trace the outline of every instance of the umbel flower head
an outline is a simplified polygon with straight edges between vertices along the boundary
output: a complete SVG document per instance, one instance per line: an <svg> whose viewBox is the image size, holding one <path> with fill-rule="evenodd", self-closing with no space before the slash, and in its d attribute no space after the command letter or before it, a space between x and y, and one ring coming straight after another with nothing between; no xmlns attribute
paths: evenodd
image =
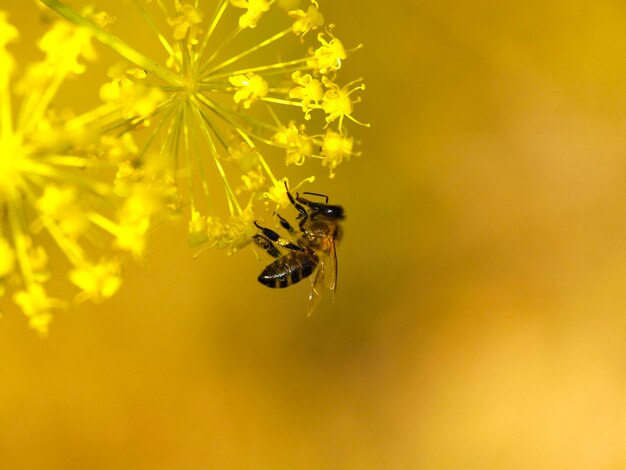
<svg viewBox="0 0 626 470"><path fill-rule="evenodd" d="M7 46L18 38L17 29L8 23L6 14L0 11L0 297L10 296L27 316L32 327L42 333L46 332L54 310L65 306L65 302L50 295L46 285L52 271L49 265L50 250L59 250L67 259L69 267L68 278L79 290L77 299L98 301L109 297L117 291L121 282L121 262L117 251L128 251L140 256L150 218L157 206L145 190L154 182L136 180L121 190L113 186L109 175L115 168L106 158L108 149L120 149L122 140L129 146L129 138L100 141L97 134L88 133L86 125L94 117L87 114L73 117L69 112L54 113L50 105L63 81L84 71L83 59L94 59L90 31L62 21L56 22L38 43L45 56L44 60L29 65L20 81L12 79L17 66ZM12 95L11 88L17 90L17 96ZM18 107L11 106L15 99Z"/></svg>
<svg viewBox="0 0 626 470"><path fill-rule="evenodd" d="M69 21L92 31L96 38L119 53L127 62L114 65L109 71L110 80L99 90L107 111L101 114L108 122L105 126L117 133L142 132L143 138L138 154L139 161L149 154L157 155L163 167L168 168L176 179L189 211L189 243L194 246L223 247L231 253L248 244L257 230L254 224L256 202L263 201L274 210L288 205L281 164L301 166L316 161L329 169L331 178L342 162L357 154L348 126L358 122L353 115L353 105L359 101L359 92L365 89L361 79L342 85L338 74L350 52L335 35L333 25L327 24L315 0L304 1L301 9L283 9L281 5L295 2L271 0L228 0L164 1L132 0L148 34L152 34L162 49L162 58L150 58L141 51L141 45L128 44L104 26L82 16L58 0L41 0ZM310 174L303 181L312 181Z"/></svg>

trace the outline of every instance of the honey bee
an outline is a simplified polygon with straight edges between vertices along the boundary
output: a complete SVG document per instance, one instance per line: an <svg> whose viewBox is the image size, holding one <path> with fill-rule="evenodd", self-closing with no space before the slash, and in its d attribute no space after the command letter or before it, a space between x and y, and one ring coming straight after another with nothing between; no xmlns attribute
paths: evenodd
<svg viewBox="0 0 626 470"><path fill-rule="evenodd" d="M293 197L285 183L286 192L290 201L299 213L298 218L298 230L294 229L289 222L276 213L282 227L295 239L295 243L285 240L275 231L255 223L261 232L253 237L254 242L276 260L269 264L258 277L259 282L270 288L285 288L311 276L311 290L308 297L307 316L311 314L319 302L324 284L333 292L333 299L336 292L337 282L337 262L336 245L341 239L343 232L340 223L345 217L343 207L328 204L328 196L316 193L305 192L304 194L324 198L324 202L317 202L301 197L298 193ZM282 254L274 243L288 250L287 254Z"/></svg>

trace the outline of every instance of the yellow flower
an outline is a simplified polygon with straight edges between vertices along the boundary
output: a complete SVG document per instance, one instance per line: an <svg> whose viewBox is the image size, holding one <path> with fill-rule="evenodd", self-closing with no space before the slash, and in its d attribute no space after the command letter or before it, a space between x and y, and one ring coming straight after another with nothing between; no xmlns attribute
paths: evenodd
<svg viewBox="0 0 626 470"><path fill-rule="evenodd" d="M110 260L102 260L96 264L88 264L70 271L70 281L82 290L78 297L79 301L87 300L100 301L110 297L117 292L121 284L120 269L119 261L115 259Z"/></svg>
<svg viewBox="0 0 626 470"><path fill-rule="evenodd" d="M197 42L196 38L198 30L198 25L201 24L203 17L202 13L196 8L189 4L181 4L177 2L176 5L176 11L177 15L173 18L168 18L167 20L169 25L174 27L173 32L173 36L175 40L182 40L189 36L189 40L193 43Z"/></svg>
<svg viewBox="0 0 626 470"><path fill-rule="evenodd" d="M104 250L119 247L137 252L138 240L131 246L123 246L122 236L129 212L136 212L133 196L140 186L140 181L128 186L130 194L123 197L115 193L113 184L101 177L111 174L114 165L107 157L114 154L119 161L128 158L127 150L133 146L124 137L114 141L118 152L112 152L97 138L99 133L88 126L100 114L91 112L76 116L68 112L51 113L51 104L62 82L85 70L83 59L94 57L90 31L64 22L55 23L38 44L46 57L27 68L25 75L15 88L22 95L17 106L13 107L10 86L13 60L6 49L7 42L16 37L15 31L6 21L5 15L0 14L0 121L0 285L0 294L4 293L9 285L16 290L12 298L29 319L29 324L41 333L46 333L54 310L65 306L65 302L48 295L44 285L53 272L49 265L49 255L39 239L50 239L70 265L68 277L82 291L77 298L99 300L113 294L120 282L119 276L114 276L111 261L93 261L89 250L96 246ZM157 211L154 206L148 211L143 207L141 215L145 217ZM141 236L141 243L145 243L145 228Z"/></svg>
<svg viewBox="0 0 626 470"><path fill-rule="evenodd" d="M244 75L237 75L229 77L229 82L237 88L233 98L236 103L243 101L244 108L250 108L251 104L266 96L268 92L268 84L262 77L253 73L251 73Z"/></svg>
<svg viewBox="0 0 626 470"><path fill-rule="evenodd" d="M119 63L108 68L108 75L112 80L102 85L100 89L100 98L106 102L115 102L132 97L135 85L133 78L138 79L142 79L146 77L146 72L138 68L129 67L124 63Z"/></svg>
<svg viewBox="0 0 626 470"><path fill-rule="evenodd" d="M50 321L52 320L52 311L63 308L67 305L63 301L49 297L41 284L34 282L28 285L27 289L16 292L14 296L14 301L22 310L29 320L29 326L43 335L47 334Z"/></svg>
<svg viewBox="0 0 626 470"><path fill-rule="evenodd" d="M332 179L335 175L334 170L343 160L349 158L353 153L353 138L349 138L331 130L328 130L323 140L322 152L323 158L323 165L330 168L330 176Z"/></svg>
<svg viewBox="0 0 626 470"><path fill-rule="evenodd" d="M324 25L324 20L323 16L319 11L319 6L315 0L311 0L313 4L309 6L306 12L300 9L289 12L289 15L296 20L292 26L292 31L297 35L302 37L311 30L315 30Z"/></svg>
<svg viewBox="0 0 626 470"><path fill-rule="evenodd" d="M296 127L295 122L291 121L288 127L282 127L273 135L273 140L277 145L286 149L285 165L289 165L294 164L299 166L304 164L305 160L313 155L314 147L313 139L304 134L305 126L301 124L300 128Z"/></svg>
<svg viewBox="0 0 626 470"><path fill-rule="evenodd" d="M295 190L306 182L312 183L316 178L313 176L307 178L294 186L290 186L287 177L275 182L273 186L264 194L268 203L274 202L275 206L275 211L289 207L291 203L286 191L286 185L291 190Z"/></svg>
<svg viewBox="0 0 626 470"><path fill-rule="evenodd" d="M255 218L253 211L249 208L246 208L241 215L231 217L223 227L222 236L218 243L219 247L226 248L227 254L233 254L246 246L252 241L252 237L256 234L258 230L254 224Z"/></svg>
<svg viewBox="0 0 626 470"><path fill-rule="evenodd" d="M159 154L179 188L188 211L189 243L233 250L241 246L240 233L255 233L249 222L262 201L283 207L287 205L283 182L284 164L298 166L299 171L312 173L306 166L310 161L319 161L332 168L347 158L320 154L324 137L305 135L304 122L311 129L325 128L346 136L345 121L353 121L353 105L358 101L346 97L361 86L343 89L334 84L342 65L354 49L346 50L329 28L316 37L305 33L322 28L325 21L315 0L301 10L294 9L294 2L278 2L290 11L272 11L277 0L223 0L216 2L214 12L204 11L208 2L156 2L134 1L139 17L143 17L148 30L153 31L168 57L159 62L141 52L142 43L129 44L56 0L41 0L71 22L93 31L99 40L117 52L131 64L110 71L111 82L102 89L104 124L118 135L144 127L149 136L138 152L139 165L148 154ZM160 31L157 15L164 15L171 29ZM293 108L300 108L303 114L294 122ZM146 71L145 77L131 74L130 70ZM234 13L239 23L226 24ZM278 56L271 49L280 51L280 58L273 61L266 58ZM216 177L224 188L214 188ZM267 23L255 29L260 20ZM304 181L311 181L304 172Z"/></svg>
<svg viewBox="0 0 626 470"><path fill-rule="evenodd" d="M311 110L319 107L318 103L322 100L323 96L322 86L320 80L314 78L309 74L302 75L301 71L297 71L292 74L293 81L300 86L292 88L289 92L289 98L294 98L302 101L302 109L305 114L305 119L308 120L311 118L310 114Z"/></svg>
<svg viewBox="0 0 626 470"><path fill-rule="evenodd" d="M196 211L191 214L191 218L189 222L189 229L188 244L193 247L199 246L203 244L209 240L208 234L206 232L207 226L208 224L207 217Z"/></svg>
<svg viewBox="0 0 626 470"><path fill-rule="evenodd" d="M230 0L230 2L234 7L247 9L246 13L239 18L239 26L242 28L254 28L257 24L263 14L269 10L270 6L269 2L266 0Z"/></svg>
<svg viewBox="0 0 626 470"><path fill-rule="evenodd" d="M197 256L204 251L211 248L220 248L225 249L227 254L231 255L235 253L240 249L250 244L253 236L257 233L258 230L254 223L256 219L252 210L248 206L240 215L232 216L225 222L212 217L208 217L201 223L208 240L206 247L195 255Z"/></svg>
<svg viewBox="0 0 626 470"><path fill-rule="evenodd" d="M329 41L325 39L324 33L319 33L317 36L321 46L314 50L313 56L308 62L308 64L321 74L326 74L329 72L341 69L342 61L347 58L347 54L340 40L333 36L331 32L327 32L331 39Z"/></svg>
<svg viewBox="0 0 626 470"><path fill-rule="evenodd" d="M353 101L350 95L356 91L365 89L365 85L362 84L352 87L361 80L356 80L341 88L336 84L328 80L323 80L327 90L324 94L321 107L327 113L326 122L330 123L339 118L339 129L342 130L343 126L343 118L347 117L355 123L368 127L370 125L361 123L352 117L353 103L359 102L360 98Z"/></svg>
<svg viewBox="0 0 626 470"><path fill-rule="evenodd" d="M75 240L78 237L86 232L89 224L87 217L83 212L77 201L77 190L74 186L59 187L55 185L47 185L44 189L43 193L36 203L41 219L48 219L42 222L42 225L56 224L63 235Z"/></svg>
<svg viewBox="0 0 626 470"><path fill-rule="evenodd" d="M46 62L67 72L76 74L80 74L84 72L86 66L78 59L86 59L91 60L95 59L96 55L91 43L91 33L88 29L76 28L69 24L62 22L55 22L50 30L46 33L39 42L39 48L46 53Z"/></svg>

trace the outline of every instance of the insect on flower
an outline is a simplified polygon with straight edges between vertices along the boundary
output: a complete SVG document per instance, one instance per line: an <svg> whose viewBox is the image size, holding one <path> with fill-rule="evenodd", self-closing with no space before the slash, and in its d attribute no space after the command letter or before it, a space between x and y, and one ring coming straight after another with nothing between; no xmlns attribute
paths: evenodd
<svg viewBox="0 0 626 470"><path fill-rule="evenodd" d="M325 198L323 203L303 198L297 193L294 199L285 183L286 192L290 201L298 211L298 231L285 219L277 214L281 225L293 237L297 237L295 243L285 240L277 232L254 223L263 233L254 235L253 241L276 260L267 266L258 277L259 282L271 288L285 288L315 274L311 279L311 289L308 300L307 315L311 314L319 302L324 284L335 294L337 282L337 262L336 245L341 239L343 232L340 223L345 218L343 206L328 204L328 196L316 193L306 192L304 194ZM282 254L273 242L288 250L287 254Z"/></svg>
<svg viewBox="0 0 626 470"><path fill-rule="evenodd" d="M131 133L138 136L137 161L141 164L146 156L154 155L175 181L189 213L189 245L224 248L233 253L247 245L257 229L252 223L259 203L270 203L266 197L277 186L281 188L282 164L301 167L316 162L327 168L333 178L339 164L361 154L349 128L354 123L367 126L355 117L353 106L359 102L365 86L361 79L343 84L341 74L342 66L361 45L347 49L336 35L334 25L325 21L316 0L298 2L274 0L131 0L134 9L122 8L116 16L137 14L138 25L146 25L146 36L155 35L160 46L155 50L149 43L126 41L114 33L120 25L86 18L60 0L41 1L68 20L93 34L100 41L127 60L109 69L110 80L101 87L103 128L117 135ZM106 2L114 9L117 2Z"/></svg>

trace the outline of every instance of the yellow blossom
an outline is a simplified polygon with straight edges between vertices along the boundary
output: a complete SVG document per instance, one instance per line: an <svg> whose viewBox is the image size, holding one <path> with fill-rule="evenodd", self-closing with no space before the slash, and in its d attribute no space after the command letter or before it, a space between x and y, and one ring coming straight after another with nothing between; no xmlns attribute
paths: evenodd
<svg viewBox="0 0 626 470"><path fill-rule="evenodd" d="M308 177L296 185L294 186L290 186L286 177L274 183L264 195L268 203L274 202L275 206L275 211L289 207L291 203L286 191L286 187L290 187L290 190L295 190L306 182L312 183L311 182L315 181L315 176Z"/></svg>
<svg viewBox="0 0 626 470"><path fill-rule="evenodd" d="M39 43L45 59L26 68L25 75L15 89L23 96L12 106L8 71L1 70L0 93L0 234L0 278L10 274L10 282L5 282L2 291L9 287L15 290L13 301L29 319L29 324L42 333L46 332L54 310L64 307L65 303L48 295L44 285L52 274L58 275L60 269L49 266L48 250L58 250L69 266L69 280L84 290L79 296L96 300L112 295L120 278L113 276L111 263L107 261L94 262L90 252L95 246L100 250L112 250L121 247L137 251L140 243L145 244L146 220L156 211L154 204L147 209L145 196L139 203L133 199L137 190L124 197L117 195L107 178L114 173L114 164L108 157L114 154L119 162L129 157L122 155L133 147L128 142L116 152L104 148L98 136L101 131L89 127L104 114L99 111L89 111L81 115L63 112L51 113L51 105L62 83L85 70L83 59L95 57L90 41L91 31L87 28L77 28L65 22L54 23ZM140 225L127 214L138 212L137 205L142 205L142 233L125 247L118 237L126 227ZM0 57L10 57L4 46L11 35L4 16L0 14ZM45 248L40 239L49 240Z"/></svg>
<svg viewBox="0 0 626 470"><path fill-rule="evenodd" d="M315 0L311 0L313 4L309 6L306 12L300 9L289 12L289 15L296 20L292 26L292 31L297 35L302 37L311 30L315 30L324 25L324 20L323 16L319 11L319 6Z"/></svg>
<svg viewBox="0 0 626 470"><path fill-rule="evenodd" d="M265 186L266 178L260 168L257 170L250 170L245 174L241 175L241 179L244 185L239 186L235 191L238 195L245 191L250 192L255 192L260 190Z"/></svg>
<svg viewBox="0 0 626 470"><path fill-rule="evenodd" d="M76 28L69 24L62 22L55 22L52 27L42 38L39 42L39 48L46 53L48 62L53 64L60 69L77 74L83 73L85 69L85 65L78 60L85 59L92 60L97 56L91 42L92 35L88 29Z"/></svg>
<svg viewBox="0 0 626 470"><path fill-rule="evenodd" d="M224 231L224 225L218 217L208 216L206 219L205 233L206 233L208 244L207 248L223 247L226 243L223 243Z"/></svg>
<svg viewBox="0 0 626 470"><path fill-rule="evenodd" d="M42 196L37 200L36 205L41 217L51 219L43 222L44 226L51 223L57 224L61 232L67 236L74 239L85 233L89 225L89 221L77 201L77 192L76 188L71 186L62 188L55 185L49 185L44 188Z"/></svg>
<svg viewBox="0 0 626 470"><path fill-rule="evenodd" d="M14 301L22 310L29 320L29 326L43 335L47 334L50 323L52 319L52 311L61 308L65 308L65 302L49 297L41 284L37 283L31 283L27 289L16 292L14 296Z"/></svg>
<svg viewBox="0 0 626 470"><path fill-rule="evenodd" d="M329 72L339 70L342 64L342 60L347 58L346 52L340 40L335 37L329 31L330 41L326 40L324 33L319 33L317 36L321 46L314 50L313 55L308 62L308 64L320 73L325 74Z"/></svg>
<svg viewBox="0 0 626 470"><path fill-rule="evenodd" d="M313 139L304 134L305 127L302 124L299 129L292 120L287 127L283 126L273 135L273 140L277 145L286 149L285 164L288 165L294 164L299 166L304 164L305 160L313 155L314 148Z"/></svg>
<svg viewBox="0 0 626 470"><path fill-rule="evenodd" d="M230 159L239 169L242 173L240 178L243 184L239 186L235 189L235 193L238 195L246 191L251 192L257 191L262 189L266 180L258 151L245 142L240 142L237 146L229 148Z"/></svg>
<svg viewBox="0 0 626 470"><path fill-rule="evenodd" d="M260 164L259 154L258 150L252 147L247 142L239 142L238 145L229 147L229 152L230 160L236 163L241 172L246 173L252 170L259 168Z"/></svg>
<svg viewBox="0 0 626 470"><path fill-rule="evenodd" d="M129 162L124 160L128 155L134 155L138 153L139 149L133 138L133 134L127 133L120 136L108 135L104 135L100 138L99 147L104 153L104 158L110 161L115 162L120 164L120 166L129 164ZM118 172L121 171L118 167Z"/></svg>
<svg viewBox="0 0 626 470"><path fill-rule="evenodd" d="M102 260L96 264L88 264L72 270L69 275L71 282L83 291L77 297L78 301L90 300L98 302L108 298L115 294L121 285L120 268L119 262L116 258L111 260Z"/></svg>
<svg viewBox="0 0 626 470"><path fill-rule="evenodd" d="M293 81L300 86L292 88L289 92L289 97L301 100L302 109L305 114L305 120L311 120L310 111L320 106L318 104L323 97L323 92L320 80L314 78L309 74L302 75L301 71L297 71L292 74Z"/></svg>
<svg viewBox="0 0 626 470"><path fill-rule="evenodd" d="M239 26L242 28L254 28L257 24L263 14L269 10L270 6L269 2L266 0L230 0L230 3L237 8L244 8L248 10L239 19Z"/></svg>
<svg viewBox="0 0 626 470"><path fill-rule="evenodd" d="M254 224L256 218L251 208L247 207L240 215L232 216L225 221L214 217L207 217L205 227L206 234L209 241L208 245L195 256L197 256L204 250L212 248L220 248L225 249L228 255L232 255L242 248L250 244L253 236L258 230Z"/></svg>
<svg viewBox="0 0 626 470"><path fill-rule="evenodd" d="M349 158L353 153L353 138L349 138L331 130L328 130L323 140L322 150L323 160L322 164L330 168L330 176L332 179L335 175L334 170L343 160Z"/></svg>
<svg viewBox="0 0 626 470"><path fill-rule="evenodd" d="M117 21L117 18L108 14L107 12L103 11L96 11L94 7L87 7L86 12L84 9L83 14L90 19L102 29L106 29Z"/></svg>
<svg viewBox="0 0 626 470"><path fill-rule="evenodd" d="M327 90L323 95L322 108L327 113L326 122L330 123L339 118L339 129L342 130L343 126L343 118L347 117L354 122L367 127L369 126L360 122L352 117L353 103L361 101L358 99L353 101L350 95L356 91L365 89L365 85L361 84L353 87L359 80L350 83L346 86L342 88L329 80L323 80Z"/></svg>
<svg viewBox="0 0 626 470"><path fill-rule="evenodd" d="M261 76L251 73L244 75L237 75L229 77L229 82L237 88L237 90L234 95L234 100L237 104L243 101L244 108L250 108L251 104L257 101L258 99L266 96L268 92L268 84Z"/></svg>
<svg viewBox="0 0 626 470"><path fill-rule="evenodd" d="M347 159L315 154L322 148L322 136L308 136L303 123L312 129L331 128L341 135L346 135L345 124L352 119L354 100L346 104L343 90L331 84L339 77L341 63L351 54L333 34L333 26L317 36L306 34L312 30L320 30L325 23L317 1L311 1L300 10L293 1L233 0L216 2L213 11L200 10L214 5L198 2L157 2L133 1L137 15L163 46L167 58L159 60L144 55L142 42L125 40L91 22L58 0L41 0L74 24L90 29L101 42L114 50L145 76L132 76L126 66L110 72L111 82L103 91L103 126L116 136L132 133L141 125L146 135L144 147L139 146L136 161L126 162L114 156L120 167L115 183L116 193L122 194L149 155L158 154L167 165L167 174L178 187L188 216L189 244L233 250L242 245L241 233L257 233L245 214L261 202L284 207L289 203L284 190L282 163L299 166L298 171L304 171L308 161L337 162ZM260 18L274 5L282 6L263 27L255 28ZM296 107L303 111L295 122L292 110ZM312 182L310 172L298 176ZM275 149L279 149L284 157L277 161ZM229 26L227 22L234 16L240 19ZM159 27L164 24L170 25L164 31ZM214 188L216 180L222 187ZM314 113L315 108L326 112Z"/></svg>
<svg viewBox="0 0 626 470"><path fill-rule="evenodd" d="M177 2L176 5L177 15L173 18L168 18L167 20L169 25L174 27L173 32L174 39L179 40L183 40L189 33L189 39L193 44L198 43L196 38L198 31L198 25L201 24L203 17L202 12L190 4L181 4Z"/></svg>
<svg viewBox="0 0 626 470"><path fill-rule="evenodd" d="M203 215L199 212L194 210L191 215L189 223L189 229L188 244L193 247L199 246L210 240L206 232L207 226L207 217Z"/></svg>
<svg viewBox="0 0 626 470"><path fill-rule="evenodd" d="M125 96L131 95L134 84L133 78L138 79L142 79L146 77L146 72L138 68L129 67L126 63L118 63L108 69L107 73L111 80L102 85L100 89L100 98L106 102L112 102L120 100Z"/></svg>
<svg viewBox="0 0 626 470"><path fill-rule="evenodd" d="M255 217L251 208L247 208L238 216L234 216L230 217L227 223L223 227L222 238L220 242L221 246L226 248L227 254L232 254L251 243L252 238L257 232L256 226L254 225Z"/></svg>

